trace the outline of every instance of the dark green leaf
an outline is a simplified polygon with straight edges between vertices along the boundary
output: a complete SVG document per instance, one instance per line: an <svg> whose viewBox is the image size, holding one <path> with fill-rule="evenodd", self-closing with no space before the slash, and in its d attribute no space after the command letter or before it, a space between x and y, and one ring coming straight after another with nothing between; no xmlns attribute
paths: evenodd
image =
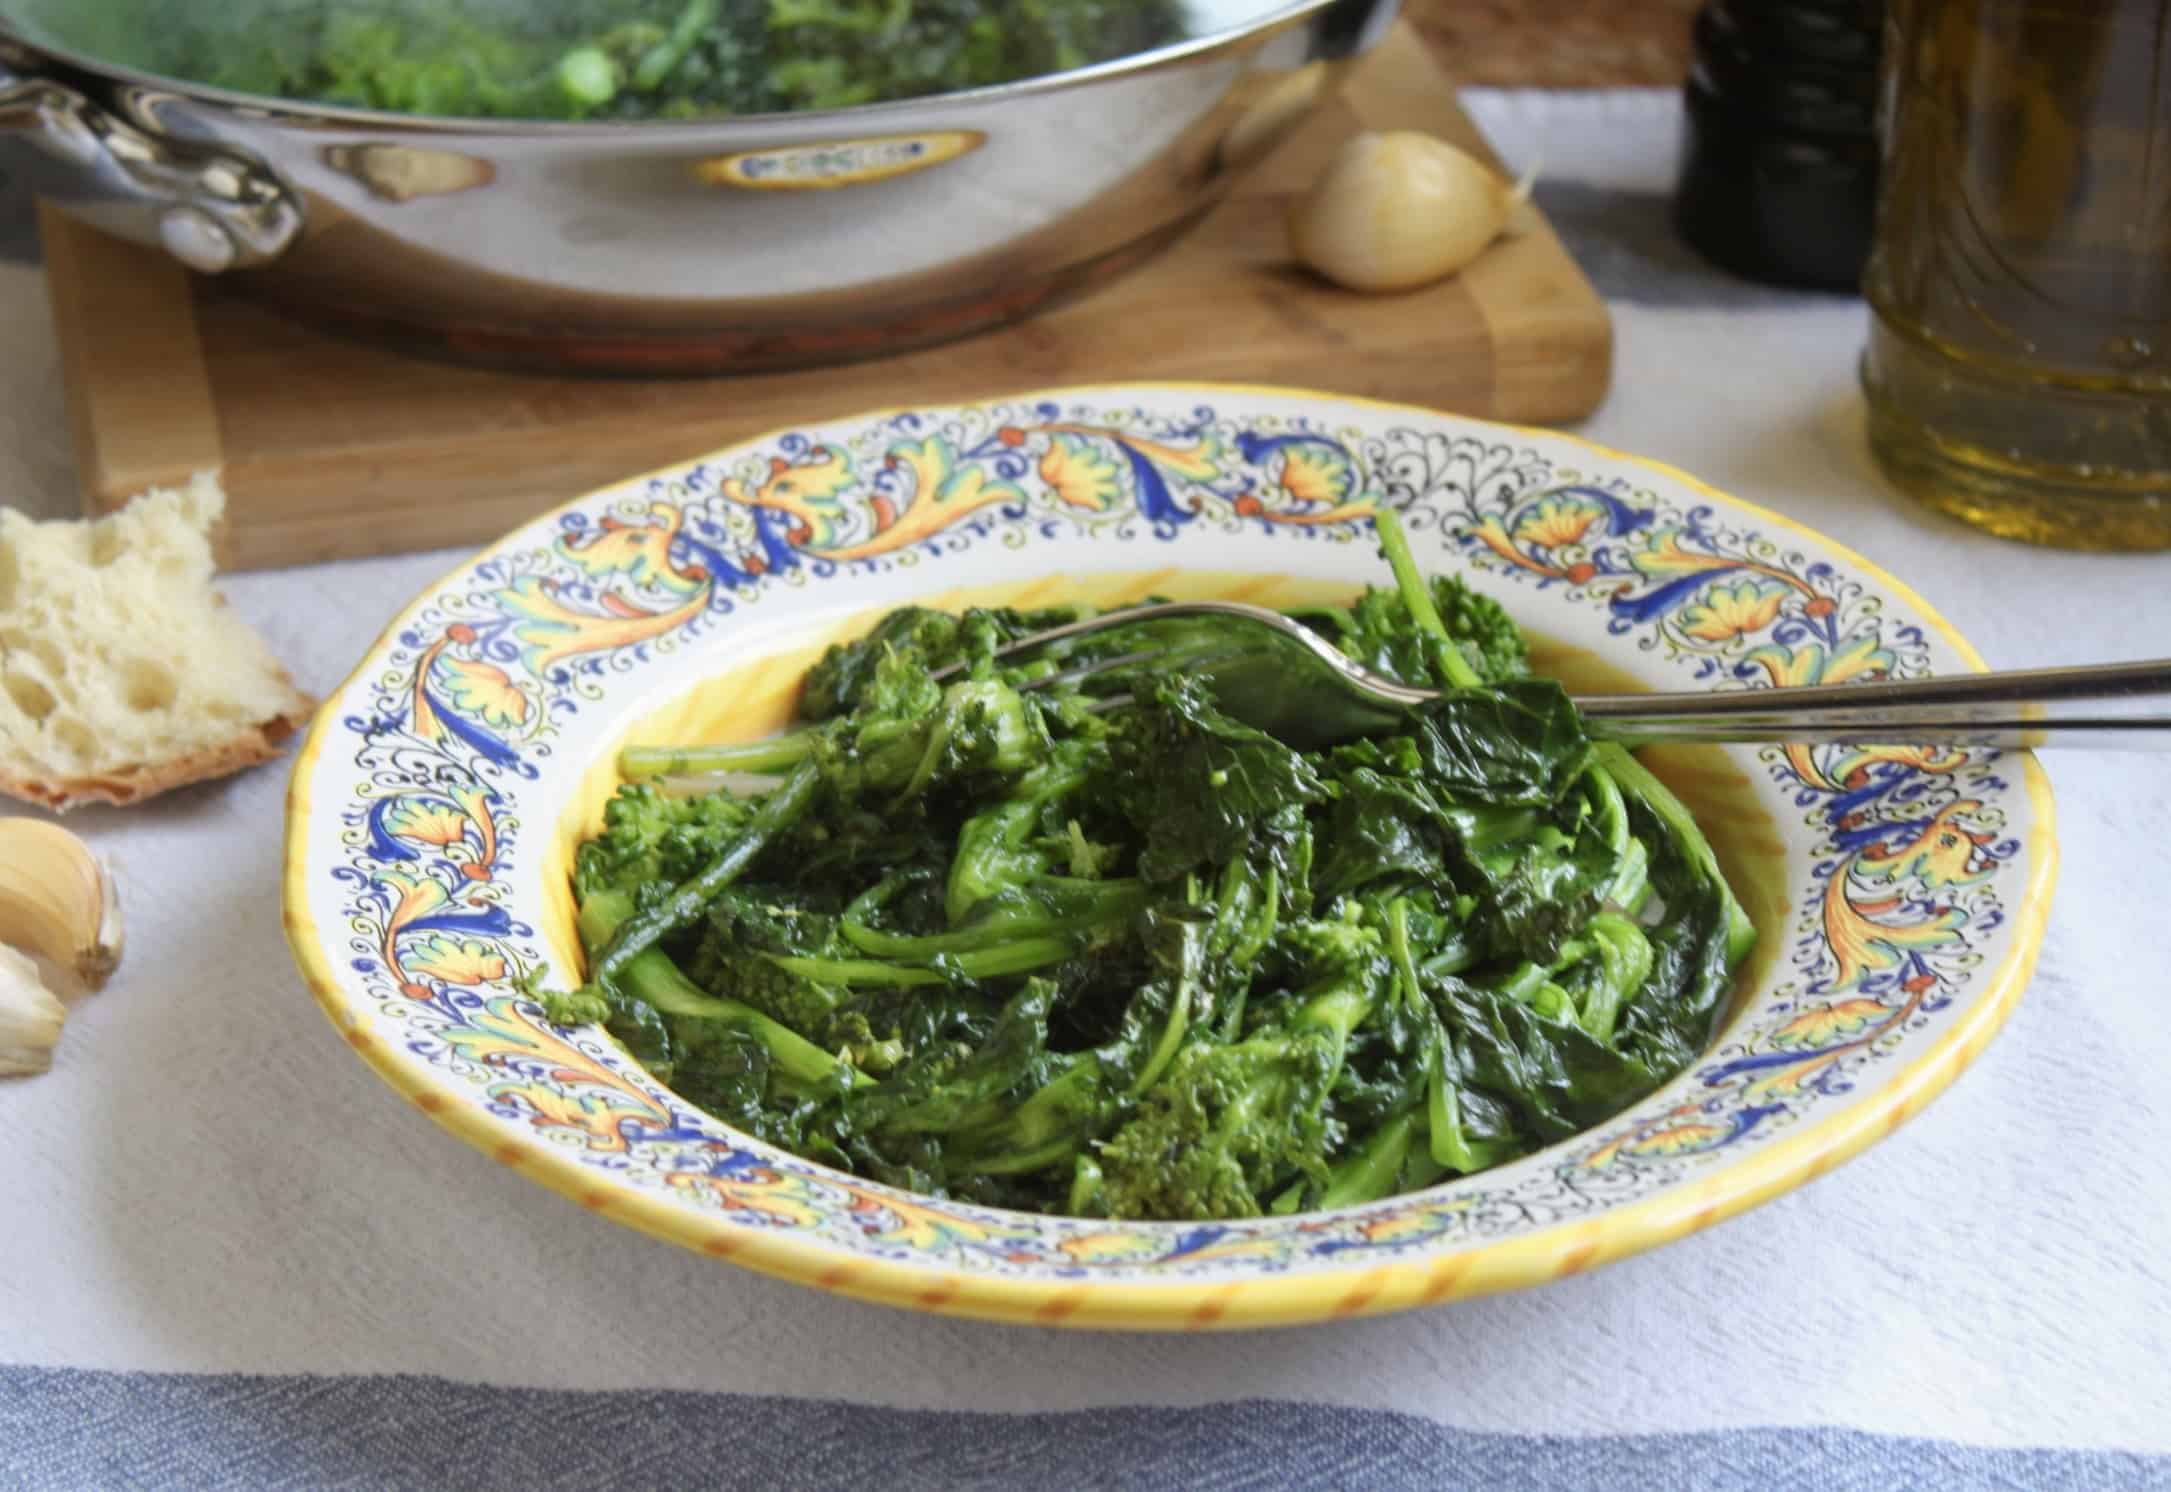
<svg viewBox="0 0 2171 1492"><path fill-rule="evenodd" d="M1268 829L1290 810L1320 801L1325 793L1316 770L1305 758L1276 739L1220 713L1197 681L1181 677L1164 681L1138 713L1115 758L1116 774L1107 785L1112 790L1127 785L1132 823L1145 842L1138 869L1147 881L1167 881L1203 867L1217 867L1242 853L1255 834Z"/></svg>
<svg viewBox="0 0 2171 1492"><path fill-rule="evenodd" d="M1523 1128L1544 1143L1563 1139L1622 1110L1656 1086L1660 1078L1640 1060L1595 1041L1571 1019L1544 1017L1528 1004L1456 981L1445 981L1432 995L1450 1032L1464 1089L1484 1096L1514 1112ZM1465 1132L1477 1133L1470 1121L1483 1110L1465 1100Z"/></svg>
<svg viewBox="0 0 2171 1492"><path fill-rule="evenodd" d="M1593 749L1571 700L1557 684L1544 680L1521 680L1485 690L1452 690L1424 709L1415 741L1428 783L1445 795L1463 802L1548 807L1563 799L1591 759Z"/></svg>

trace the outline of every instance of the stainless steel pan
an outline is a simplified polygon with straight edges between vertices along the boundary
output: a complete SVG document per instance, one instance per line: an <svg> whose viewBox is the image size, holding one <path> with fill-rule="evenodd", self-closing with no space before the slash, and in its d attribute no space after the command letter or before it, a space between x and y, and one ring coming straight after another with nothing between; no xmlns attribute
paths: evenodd
<svg viewBox="0 0 2171 1492"><path fill-rule="evenodd" d="M699 123L535 123L410 117L235 94L135 71L40 40L21 0L0 0L0 148L40 193L106 230L163 248L195 271L222 275L307 317L456 356L528 367L638 373L749 371L881 355L1019 318L1130 269L1185 230L1339 83L1342 67L1383 33L1398 0L1216 0L1233 18L1190 40L1092 68L923 100Z"/></svg>

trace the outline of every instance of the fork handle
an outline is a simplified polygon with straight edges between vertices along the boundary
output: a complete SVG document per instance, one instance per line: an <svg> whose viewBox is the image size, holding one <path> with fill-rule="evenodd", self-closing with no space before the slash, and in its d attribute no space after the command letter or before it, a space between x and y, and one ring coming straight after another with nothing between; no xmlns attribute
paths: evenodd
<svg viewBox="0 0 2171 1492"><path fill-rule="evenodd" d="M1581 695L1575 700L1593 736L1635 741L1692 740L1826 744L1942 745L2012 748L2082 746L2100 749L2171 750L2171 659L1847 684L1699 693Z"/></svg>

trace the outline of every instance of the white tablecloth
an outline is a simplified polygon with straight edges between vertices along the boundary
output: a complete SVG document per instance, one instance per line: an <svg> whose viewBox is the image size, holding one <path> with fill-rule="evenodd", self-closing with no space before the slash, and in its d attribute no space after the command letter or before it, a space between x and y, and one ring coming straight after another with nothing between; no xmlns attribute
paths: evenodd
<svg viewBox="0 0 2171 1492"><path fill-rule="evenodd" d="M593 1483L815 1479L1235 1482L1244 1466L1267 1479L1444 1486L1466 1477L1513 1485L2171 1485L2171 1092L2171 794L2162 757L2065 755L2050 759L2065 860L2035 984L1989 1054L1918 1120L1826 1179L1680 1244L1537 1291L1365 1322L1207 1339L1058 1334L911 1316L768 1280L640 1238L495 1167L397 1100L336 1041L288 964L278 902L282 769L70 821L123 867L132 943L120 976L75 1013L53 1073L0 1090L0 1483L494 1484L576 1473ZM1665 226L1679 108L1670 93L1479 94L1474 110L1511 160L1545 152L1544 202L1613 303L1619 344L1614 390L1583 433L1667 461L1830 532L1910 581L1999 667L2171 654L2166 558L2070 554L2004 544L1909 505L1868 464L1854 368L1866 314L1857 300L1783 294L1727 281L1693 261ZM331 688L390 613L454 558L428 555L232 577L225 590L310 689ZM66 418L37 268L0 262L0 495L45 513L72 506ZM1002 1411L1003 1420L883 1411Z"/></svg>

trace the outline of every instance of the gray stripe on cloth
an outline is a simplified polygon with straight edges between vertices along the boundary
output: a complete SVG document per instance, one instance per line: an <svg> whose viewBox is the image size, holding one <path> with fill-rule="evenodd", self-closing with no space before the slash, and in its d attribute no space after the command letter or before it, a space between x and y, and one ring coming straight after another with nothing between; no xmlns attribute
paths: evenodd
<svg viewBox="0 0 2171 1492"><path fill-rule="evenodd" d="M886 1492L969 1487L1115 1487L1209 1492L1245 1486L1442 1489L1464 1487L1549 1492L1620 1488L1813 1489L1817 1492L1890 1492L1905 1488L2102 1492L2171 1487L2171 1457L2088 1450L2002 1449L1816 1427L1585 1437L1508 1435L1453 1429L1407 1414L1260 1399L1193 1408L1121 1408L1017 1415L884 1408L824 1400L658 1391L584 1392L501 1388L426 1377L179 1375L0 1366L0 1488L455 1488L470 1492L572 1485L591 1490L702 1487L800 1488L878 1483Z"/></svg>

